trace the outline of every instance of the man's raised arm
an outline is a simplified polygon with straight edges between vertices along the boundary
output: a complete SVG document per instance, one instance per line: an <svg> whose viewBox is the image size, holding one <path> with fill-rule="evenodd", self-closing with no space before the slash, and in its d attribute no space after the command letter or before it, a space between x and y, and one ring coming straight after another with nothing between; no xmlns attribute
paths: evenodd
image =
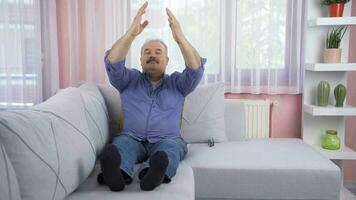
<svg viewBox="0 0 356 200"><path fill-rule="evenodd" d="M131 69L125 67L125 58L133 41L137 35L139 35L148 24L148 21L144 21L141 25L142 16L145 12L146 7L147 9L148 2L145 2L138 11L129 29L113 46L106 54L105 59L104 58L107 73L109 78L110 83L117 89L121 92L127 87L132 79L139 74L137 70Z"/></svg>
<svg viewBox="0 0 356 200"><path fill-rule="evenodd" d="M173 14L167 7L166 10L168 17L169 25L172 31L173 37L174 39L177 43L178 44L184 58L185 62L187 66L192 68L193 69L198 69L201 65L200 55L199 54L196 50L189 42L185 37L181 29L180 25L178 21Z"/></svg>
<svg viewBox="0 0 356 200"><path fill-rule="evenodd" d="M128 31L114 44L109 53L108 58L111 63L115 63L119 61L124 60L127 55L127 54L132 43L136 36L139 35L148 24L148 20L144 21L141 25L142 16L145 12L146 9L148 5L148 2L145 2L138 11Z"/></svg>
<svg viewBox="0 0 356 200"><path fill-rule="evenodd" d="M183 96L186 96L196 88L200 81L203 75L204 70L204 66L206 59L200 57L199 53L196 50L188 41L185 37L181 29L180 25L178 21L169 9L167 7L166 11L168 16L169 25L172 31L173 38L177 43L180 49L185 61L186 67L182 73L177 73L174 75L176 78L176 83L178 88L181 92Z"/></svg>

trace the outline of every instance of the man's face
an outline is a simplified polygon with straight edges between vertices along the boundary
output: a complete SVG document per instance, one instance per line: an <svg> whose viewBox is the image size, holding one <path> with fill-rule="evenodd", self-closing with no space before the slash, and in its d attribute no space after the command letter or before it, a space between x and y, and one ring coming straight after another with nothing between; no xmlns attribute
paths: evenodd
<svg viewBox="0 0 356 200"><path fill-rule="evenodd" d="M145 71L150 74L159 75L164 73L169 59L167 55L167 53L163 45L159 42L154 42L154 41L146 44L142 47L141 54L141 59L140 57L142 67L144 72Z"/></svg>

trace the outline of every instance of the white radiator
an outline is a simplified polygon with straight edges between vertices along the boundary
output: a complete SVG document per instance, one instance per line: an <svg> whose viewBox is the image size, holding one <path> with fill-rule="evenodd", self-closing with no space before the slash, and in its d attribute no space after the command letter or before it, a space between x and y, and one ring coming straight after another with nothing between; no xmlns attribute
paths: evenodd
<svg viewBox="0 0 356 200"><path fill-rule="evenodd" d="M248 99L250 100L241 100L244 104L245 114L245 138L246 140L250 139L254 139L269 138L270 124L270 108L271 102L269 99L263 100L254 100Z"/></svg>

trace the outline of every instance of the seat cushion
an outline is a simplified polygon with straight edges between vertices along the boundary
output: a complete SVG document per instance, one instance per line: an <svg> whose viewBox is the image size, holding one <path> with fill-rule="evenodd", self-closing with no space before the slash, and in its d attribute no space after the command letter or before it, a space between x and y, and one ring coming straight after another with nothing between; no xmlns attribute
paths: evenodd
<svg viewBox="0 0 356 200"><path fill-rule="evenodd" d="M340 169L331 161L324 157L307 144L306 145L301 139L292 138L288 139L266 139L246 141L234 141L222 143L216 143L214 147L210 147L206 144L188 144L188 153L185 161L193 168L195 180L195 190L197 198L221 198L244 199L339 199L341 179Z"/></svg>
<svg viewBox="0 0 356 200"><path fill-rule="evenodd" d="M107 186L101 186L97 184L96 178L100 170L100 165L96 165L95 169L88 178L75 192L68 196L66 200L86 200L95 199L116 200L120 199L131 200L168 200L194 200L195 196L194 189L194 181L193 172L192 168L183 161L180 164L177 170L177 174L173 177L171 182L167 184L163 184L156 188L152 191L142 191L139 186L139 180L136 172L134 179L132 183L126 186L124 190L119 192L111 192ZM139 168L139 164L135 166L135 172Z"/></svg>

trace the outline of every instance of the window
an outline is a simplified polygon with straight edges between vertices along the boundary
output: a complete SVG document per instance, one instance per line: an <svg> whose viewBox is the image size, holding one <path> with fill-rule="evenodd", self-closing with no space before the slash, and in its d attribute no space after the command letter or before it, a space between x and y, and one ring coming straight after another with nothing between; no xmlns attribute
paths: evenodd
<svg viewBox="0 0 356 200"><path fill-rule="evenodd" d="M39 16L40 12L39 5L39 0L30 0L18 1L14 0L2 1L0 0L0 108L16 108L29 106L33 105L41 100L40 97L41 89L39 72L40 70L40 58L41 50L40 45Z"/></svg>

